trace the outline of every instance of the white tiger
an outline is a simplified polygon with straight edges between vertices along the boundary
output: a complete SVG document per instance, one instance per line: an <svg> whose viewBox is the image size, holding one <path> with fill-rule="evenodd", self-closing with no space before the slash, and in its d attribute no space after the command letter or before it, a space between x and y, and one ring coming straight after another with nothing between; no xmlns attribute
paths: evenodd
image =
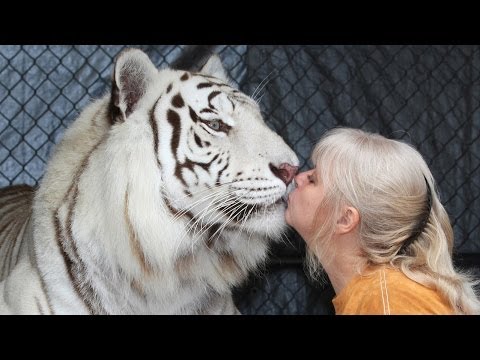
<svg viewBox="0 0 480 360"><path fill-rule="evenodd" d="M111 93L89 105L67 131L53 154L39 187L35 192L27 186L16 186L0 190L0 313L47 314L221 314L238 313L231 296L232 287L238 284L266 258L269 244L285 230L283 196L298 168L298 158L282 139L265 125L257 103L243 93L231 87L218 56L213 55L199 73L168 69L158 70L141 50L129 49L122 52L116 60Z"/></svg>

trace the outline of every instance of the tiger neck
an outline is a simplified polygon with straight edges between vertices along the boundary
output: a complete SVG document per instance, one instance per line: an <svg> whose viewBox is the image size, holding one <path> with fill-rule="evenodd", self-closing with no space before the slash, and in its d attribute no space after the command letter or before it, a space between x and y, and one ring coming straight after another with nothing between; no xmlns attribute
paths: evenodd
<svg viewBox="0 0 480 360"><path fill-rule="evenodd" d="M144 268L140 274L124 276L123 286L118 286L109 298L113 300L107 313L125 312L127 308L133 313L195 313L215 302L220 298L230 295L232 287L239 284L246 279L248 272L257 266L264 257L267 243L263 249L257 246L250 256L239 257L238 253L244 253L245 249L241 246L237 249L228 249L220 244L227 238L233 237L240 242L247 242L251 239L255 244L259 242L243 233L234 233L229 231L224 235L216 235L214 240L205 235L198 240L199 244L190 252L180 253L171 266ZM125 272L124 268L120 270L121 274ZM139 261L138 257L132 261Z"/></svg>

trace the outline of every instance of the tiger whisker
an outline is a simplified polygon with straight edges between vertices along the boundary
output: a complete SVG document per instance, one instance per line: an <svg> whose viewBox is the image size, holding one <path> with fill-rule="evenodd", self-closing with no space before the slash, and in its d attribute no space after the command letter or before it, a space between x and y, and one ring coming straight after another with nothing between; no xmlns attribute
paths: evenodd
<svg viewBox="0 0 480 360"><path fill-rule="evenodd" d="M257 104L260 104L261 100L266 93L267 92L263 92L262 94L258 99Z"/></svg>
<svg viewBox="0 0 480 360"><path fill-rule="evenodd" d="M207 230L212 226L214 225L216 221L225 215L224 213L219 213L213 218L215 219L211 219L209 223L206 224L206 226L208 226ZM228 203L227 208L228 210L231 206L235 206L239 203L235 201L230 201L232 202ZM197 235L200 236L205 232L204 227L202 227ZM220 206L224 206L224 204L220 204L215 208L211 210L214 211L220 209Z"/></svg>
<svg viewBox="0 0 480 360"><path fill-rule="evenodd" d="M180 201L193 196L198 196L199 194L212 191L212 188L206 188L195 192L191 192L190 195L186 195L179 198L175 202ZM213 191L216 191L223 188L228 186L239 181L231 181L224 183L217 185L216 184L213 188Z"/></svg>
<svg viewBox="0 0 480 360"><path fill-rule="evenodd" d="M280 235L280 240L285 244L287 244L290 245L293 249L294 245L289 238L286 231L283 231Z"/></svg>
<svg viewBox="0 0 480 360"><path fill-rule="evenodd" d="M212 234L212 238L213 236L214 238L217 233L221 233L233 220L235 215L237 215L236 211L237 209L236 207L231 213L228 218L226 222L220 226L214 234ZM246 204L239 204L245 208L246 208L249 206Z"/></svg>
<svg viewBox="0 0 480 360"><path fill-rule="evenodd" d="M222 188L223 189L218 189L213 193L199 199L193 203L189 205L189 207L178 212L174 218L176 220L180 217L184 215L191 210L196 206L210 198L219 196L220 195L228 194L227 192L219 191L222 190L226 190ZM231 189L226 189L229 190Z"/></svg>
<svg viewBox="0 0 480 360"><path fill-rule="evenodd" d="M240 214L246 214L242 222L244 224L253 211L258 208L255 204L247 214L248 204L242 203L238 203L238 197L244 196L253 190L242 188L227 192L217 191L213 194L208 195L197 201L188 208L190 209L209 199L211 200L206 207L198 214L194 215L189 221L186 226L187 230L177 244L176 253L188 234L194 239L191 248L192 254L195 246L205 233L209 231L217 222L221 218L227 215L227 219L223 221L221 226L215 232L212 237L222 232L229 224L233 222L234 218ZM223 208L223 212L213 215L221 208Z"/></svg>
<svg viewBox="0 0 480 360"><path fill-rule="evenodd" d="M236 193L230 192L222 199L223 198L215 199L207 208L207 209L213 204L217 201L221 200L223 202L219 204L222 206L227 206L227 210L229 205L238 201L238 199L236 199L240 196L243 196L249 193L250 191L251 190L243 189L241 190L245 191L241 194L235 194L239 192L237 191L234 192ZM232 201L229 203L224 203L227 201ZM219 207L218 207L213 210L215 210L219 209Z"/></svg>
<svg viewBox="0 0 480 360"><path fill-rule="evenodd" d="M227 182L229 183L222 184L218 186L214 189L215 192L205 197L203 197L191 204L185 209L181 210L174 216L173 220L175 221L179 218L184 215L200 203L211 197L215 197L218 192L219 194L221 190L224 190L224 186L225 187L233 183L234 182ZM205 189L191 194L195 196L202 193L212 191L212 189ZM189 196L188 195L175 201L177 202L184 199Z"/></svg>
<svg viewBox="0 0 480 360"><path fill-rule="evenodd" d="M220 205L229 204L235 200L235 196L230 192L226 193L219 194L211 201L210 201L206 208L201 211L196 217L201 217L199 218L205 219L207 214L208 214L218 209ZM213 208L211 207L214 206Z"/></svg>
<svg viewBox="0 0 480 360"><path fill-rule="evenodd" d="M253 210L257 210L257 204L254 204L254 205L247 215L246 214L246 219L248 219L248 218L253 211Z"/></svg>
<svg viewBox="0 0 480 360"><path fill-rule="evenodd" d="M227 214L231 211L232 205L236 206L238 204L237 195L233 194L228 194L232 197L228 198L227 196L227 202L224 201L221 203L216 207L210 210L214 211L220 209L220 206L225 207L225 211ZM224 214L225 213L221 213L215 217L214 220L221 218ZM248 194L249 190L245 193ZM209 222L214 223L214 221ZM240 205L244 205L242 204L240 203Z"/></svg>
<svg viewBox="0 0 480 360"><path fill-rule="evenodd" d="M256 88L254 92L251 96L252 99L256 102L255 96L259 93L270 80L268 80L272 73L276 72L276 69L273 69L261 82Z"/></svg>
<svg viewBox="0 0 480 360"><path fill-rule="evenodd" d="M244 206L244 207L239 213L241 216L242 220L239 225L239 228L242 229L247 219L246 217L246 213L248 208L248 206ZM240 231L237 235L236 240L241 234L241 233Z"/></svg>
<svg viewBox="0 0 480 360"><path fill-rule="evenodd" d="M239 227L240 229L244 228L245 229L241 232L245 231L247 235L247 247L249 246L251 237L253 236L253 231L249 231L249 229L247 228L245 228L245 224L251 211L253 211L253 210L255 207L250 210L250 212L245 216L244 216L243 220L240 225ZM242 212L245 212L248 207L245 207ZM237 235L236 240L240 235L240 231Z"/></svg>
<svg viewBox="0 0 480 360"><path fill-rule="evenodd" d="M175 221L177 220L195 207L205 201L212 198L212 197L216 197L220 195L218 194L223 194L219 191L214 193L213 193L199 199L191 204L186 208L180 211L174 216L173 220Z"/></svg>
<svg viewBox="0 0 480 360"><path fill-rule="evenodd" d="M214 234L213 234L208 238L214 238L217 233L221 233L226 226L232 222L235 215L236 215L236 211L238 207L245 206L247 205L245 204L240 204L236 203L235 206L235 208L231 209L233 211L229 211L230 215L228 217L220 227L216 230ZM215 223L212 223L205 231L209 230ZM195 242L195 243L199 241L201 238L200 236Z"/></svg>
<svg viewBox="0 0 480 360"><path fill-rule="evenodd" d="M192 235L190 236L194 238L196 235L196 229L198 225L199 222L203 220L206 214L205 213L208 209L209 206L215 202L215 201L223 199L228 199L225 201L229 201L228 198L229 194L223 195L222 194L223 198L217 194L215 195L217 195L214 200L210 203L208 207L201 212L193 217L186 225L187 229L186 231L182 237L178 242L175 254L177 253L180 246L184 240L187 235ZM194 221L194 223L193 224L190 222ZM191 233L193 228L193 234Z"/></svg>
<svg viewBox="0 0 480 360"><path fill-rule="evenodd" d="M221 203L215 205L215 207L208 209L208 213L201 213L203 214L200 218L202 224L199 233L203 233L202 231L205 227L205 226L209 226L209 224L213 224L216 220L222 217L224 215L221 213L217 214L214 218L215 219L208 218L210 219L206 219L206 215L214 214L216 212L215 211L219 210L221 206L225 206L225 202L229 207L231 204L235 204L234 198L229 198L227 197L223 204ZM199 234L195 234L196 228L195 226L193 237ZM205 220L205 225L204 224L203 226L204 222L203 220Z"/></svg>

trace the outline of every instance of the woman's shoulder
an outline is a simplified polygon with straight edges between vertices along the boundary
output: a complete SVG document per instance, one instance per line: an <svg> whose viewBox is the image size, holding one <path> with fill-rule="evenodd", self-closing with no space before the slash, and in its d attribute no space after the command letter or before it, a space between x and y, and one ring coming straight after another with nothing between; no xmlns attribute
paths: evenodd
<svg viewBox="0 0 480 360"><path fill-rule="evenodd" d="M399 270L387 267L379 267L375 268L370 268L361 275L356 276L339 295L334 299L334 303L337 313L360 314L451 314L452 310L436 291L414 281L409 278Z"/></svg>
<svg viewBox="0 0 480 360"><path fill-rule="evenodd" d="M333 304L335 308L336 314L383 314L384 312L383 306L381 302L381 272L377 269L368 268L369 269L357 275L349 281L349 282L337 295L333 300Z"/></svg>
<svg viewBox="0 0 480 360"><path fill-rule="evenodd" d="M411 279L399 270L385 267L382 271L384 293L388 300L388 304L390 309L390 313L395 314L452 314L453 310L448 303L437 290L430 288Z"/></svg>

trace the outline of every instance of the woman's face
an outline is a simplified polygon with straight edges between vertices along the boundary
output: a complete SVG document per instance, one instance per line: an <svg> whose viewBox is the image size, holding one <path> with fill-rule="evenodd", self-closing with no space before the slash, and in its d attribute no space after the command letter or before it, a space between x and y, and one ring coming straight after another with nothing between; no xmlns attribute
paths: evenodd
<svg viewBox="0 0 480 360"><path fill-rule="evenodd" d="M319 174L315 168L314 169L297 174L295 177L296 188L290 194L288 198L288 206L285 213L286 222L296 230L308 244L313 234L314 220L317 214L317 210L324 196L324 188Z"/></svg>

